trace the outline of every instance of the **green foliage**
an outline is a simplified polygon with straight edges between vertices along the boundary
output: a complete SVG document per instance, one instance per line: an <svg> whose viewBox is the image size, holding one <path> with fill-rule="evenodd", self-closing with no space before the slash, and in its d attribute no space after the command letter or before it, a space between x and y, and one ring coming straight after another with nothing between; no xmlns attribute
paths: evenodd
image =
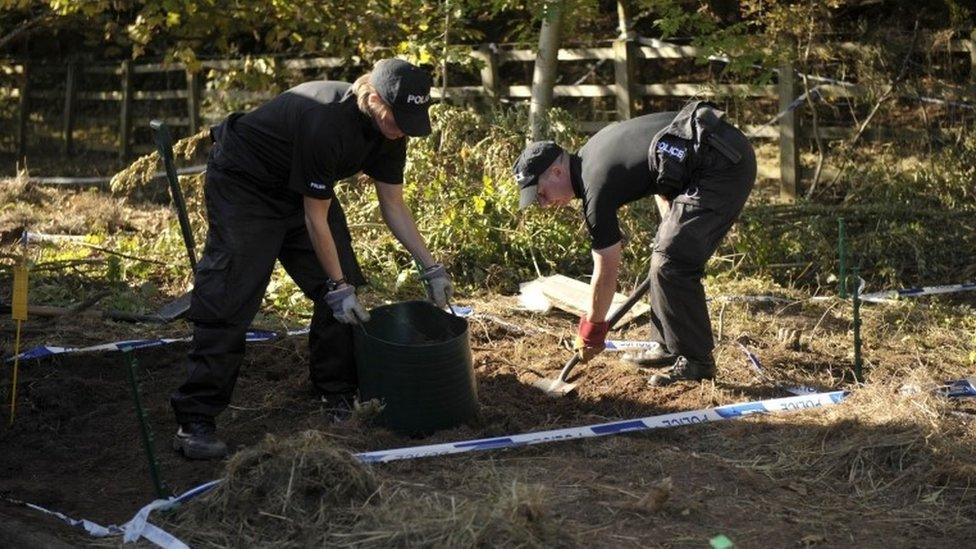
<svg viewBox="0 0 976 549"><path fill-rule="evenodd" d="M562 268L578 268L589 261L588 247L580 229L580 213L570 210L551 212L534 208L524 213L518 210L518 193L511 175L511 165L525 143L523 129L527 124L527 108L499 109L482 116L471 109L437 104L431 109L436 132L428 138L412 140L408 153L405 195L421 232L437 257L451 266L452 274L463 283L513 290L517 281L535 277L535 263L544 271ZM372 188L353 183L345 186L339 194L345 206L356 242L370 243L357 248L365 268L379 285L395 292L406 282L414 279L411 259L390 234L382 221ZM550 121L554 138L573 151L581 138L563 112L555 110Z"/></svg>

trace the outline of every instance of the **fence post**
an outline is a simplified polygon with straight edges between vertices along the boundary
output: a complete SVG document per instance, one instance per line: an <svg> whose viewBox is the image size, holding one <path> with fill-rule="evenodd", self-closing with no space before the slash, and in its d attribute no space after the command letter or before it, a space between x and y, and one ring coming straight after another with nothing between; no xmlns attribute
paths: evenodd
<svg viewBox="0 0 976 549"><path fill-rule="evenodd" d="M20 161L26 157L27 150L28 127L30 104L29 100L30 88L30 75L29 62L26 58L22 65L22 75L19 100L17 154L17 160Z"/></svg>
<svg viewBox="0 0 976 549"><path fill-rule="evenodd" d="M122 61L121 68L121 80L122 93L120 117L120 131L119 156L121 160L127 159L130 154L130 140L132 116L132 69L131 60L127 59Z"/></svg>
<svg viewBox="0 0 976 549"><path fill-rule="evenodd" d="M615 84L616 106L619 120L626 120L632 118L635 110L634 76L637 59L636 40L618 39L613 42Z"/></svg>
<svg viewBox="0 0 976 549"><path fill-rule="evenodd" d="M188 69L186 73L187 93L188 121L189 135L194 135L199 131L200 109L200 84L197 72L192 71Z"/></svg>
<svg viewBox="0 0 976 549"><path fill-rule="evenodd" d="M482 44L471 54L476 58L481 60L485 63L480 72L482 84L486 94L491 99L496 100L500 98L500 84L498 72L498 56L494 49L488 44Z"/></svg>
<svg viewBox="0 0 976 549"><path fill-rule="evenodd" d="M974 29L970 35L969 44L969 48L971 60L970 79L970 83L976 86L976 29Z"/></svg>
<svg viewBox="0 0 976 549"><path fill-rule="evenodd" d="M64 155L69 156L74 153L74 148L73 137L75 106L77 90L78 66L77 62L72 61L68 63L66 68L65 91L65 99L63 115L63 151Z"/></svg>
<svg viewBox="0 0 976 549"><path fill-rule="evenodd" d="M797 144L797 119L796 110L784 114L780 121L779 127L780 139L780 170L781 174L780 189L780 198L790 202L795 202L797 194L797 184L799 177L799 162ZM779 67L779 82L778 86L779 100L779 108L781 112L788 109L797 94L797 86L792 64L786 63Z"/></svg>

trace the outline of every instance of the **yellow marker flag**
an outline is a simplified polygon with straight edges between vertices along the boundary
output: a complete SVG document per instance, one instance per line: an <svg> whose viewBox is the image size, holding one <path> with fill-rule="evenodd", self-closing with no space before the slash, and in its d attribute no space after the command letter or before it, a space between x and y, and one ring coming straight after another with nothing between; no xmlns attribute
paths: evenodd
<svg viewBox="0 0 976 549"><path fill-rule="evenodd" d="M27 320L28 304L28 270L26 265L22 264L14 267L14 276L12 306L12 318L15 320Z"/></svg>
<svg viewBox="0 0 976 549"><path fill-rule="evenodd" d="M14 268L14 278L12 302L12 317L16 322L15 357L12 375L9 425L13 425L16 409L16 396L18 369L19 363L21 322L27 320L28 303L28 269L24 262Z"/></svg>

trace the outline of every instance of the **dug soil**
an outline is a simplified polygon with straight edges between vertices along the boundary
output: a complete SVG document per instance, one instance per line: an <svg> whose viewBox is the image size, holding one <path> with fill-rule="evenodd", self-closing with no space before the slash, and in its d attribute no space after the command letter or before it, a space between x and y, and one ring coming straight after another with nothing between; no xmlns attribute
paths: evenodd
<svg viewBox="0 0 976 549"><path fill-rule="evenodd" d="M830 546L939 546L971 540L976 501L965 481L976 469L976 457L966 453L975 438L965 405L935 403L931 424L960 438L941 447L925 440L930 426L914 423L911 415L874 420L866 415L870 403L856 401L847 409L812 411L587 440L370 466L376 475L422 496L436 494L477 505L491 491L487 485L528 486L541 496L539 513L558 527L555 537L527 537L524 545L637 546L703 546L721 534L743 547ZM550 398L530 383L558 374L575 321L565 313L542 315L516 311L514 298L487 296L469 302L477 313L469 324L482 413L478 422L421 439L404 438L357 417L343 419L312 396L307 380L307 343L302 336L249 345L231 407L219 419L219 432L234 450L251 447L271 433L282 439L312 429L352 452L493 436L604 422L783 396L780 383L801 382L827 389L849 387L849 339L843 304L797 300L789 310L781 304L731 304L713 308L713 322L724 332L716 352L720 372L717 381L647 388L646 375L610 352L577 369L578 391L565 398ZM130 353L73 354L21 363L16 422L0 428L0 514L72 544L86 544L90 538L13 502L28 502L103 524L120 524L155 497L127 377L128 357L137 359L142 397L151 424L162 477L168 489L178 493L223 474L224 462L189 462L174 454L169 443L175 427L167 398L184 376L185 343ZM944 348L905 342L903 333L880 330L892 314L909 318L918 313L902 308L868 318L885 337L871 342L869 368L877 385L904 386L921 369L920 391L926 380L966 372L958 353L942 361ZM181 322L166 327L167 334L154 333L152 328L85 319L77 321L39 321L27 326L25 346L45 344L78 346L141 336L186 335L190 328ZM758 353L770 374L760 379L743 358L740 341ZM393 535L351 539L351 545L385 545L411 539ZM643 319L611 336L623 339L647 337ZM800 338L776 337L782 326L801 329ZM10 362L6 362L0 394L8 398ZM913 404L893 390L884 393L900 406ZM4 341L13 329L5 319ZM544 520L531 511L527 520Z"/></svg>

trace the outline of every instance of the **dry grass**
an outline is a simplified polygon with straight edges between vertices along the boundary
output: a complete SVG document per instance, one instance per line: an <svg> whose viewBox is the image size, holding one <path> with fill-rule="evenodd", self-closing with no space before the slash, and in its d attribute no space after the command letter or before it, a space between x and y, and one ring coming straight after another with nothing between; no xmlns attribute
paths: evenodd
<svg viewBox="0 0 976 549"><path fill-rule="evenodd" d="M222 483L209 494L181 512L182 517L200 540L223 546L252 545L259 542L262 546L306 546L325 533L354 521L358 509L368 504L377 491L376 477L346 450L337 447L326 434L316 431L307 431L295 436L279 439L270 435L260 444L237 453L228 462Z"/></svg>

